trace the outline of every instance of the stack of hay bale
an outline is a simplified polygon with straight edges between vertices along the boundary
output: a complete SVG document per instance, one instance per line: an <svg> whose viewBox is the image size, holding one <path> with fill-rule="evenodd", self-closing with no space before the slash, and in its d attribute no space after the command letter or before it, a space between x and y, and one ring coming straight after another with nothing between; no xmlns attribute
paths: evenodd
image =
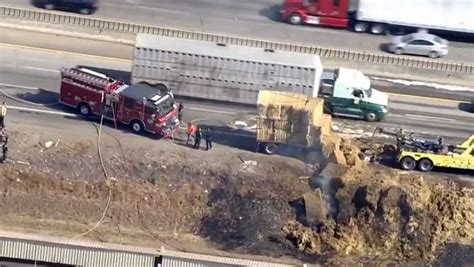
<svg viewBox="0 0 474 267"><path fill-rule="evenodd" d="M311 98L302 94L286 92L263 90L259 92L258 101L259 115L257 119L257 140L271 142L301 145L309 147L314 146L320 146L322 142L322 136L329 134L331 129L331 117L323 113L324 100L320 98Z"/></svg>

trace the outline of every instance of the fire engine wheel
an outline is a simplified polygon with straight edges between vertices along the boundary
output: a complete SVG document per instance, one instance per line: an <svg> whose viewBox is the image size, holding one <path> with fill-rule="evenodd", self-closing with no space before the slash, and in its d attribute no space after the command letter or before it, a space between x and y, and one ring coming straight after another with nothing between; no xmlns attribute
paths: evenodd
<svg viewBox="0 0 474 267"><path fill-rule="evenodd" d="M423 172L428 172L432 170L433 168L433 164L431 160L426 158L422 159L418 162L418 170L422 171Z"/></svg>
<svg viewBox="0 0 474 267"><path fill-rule="evenodd" d="M400 161L400 167L404 170L413 170L416 166L416 162L413 158L409 157L403 157Z"/></svg>
<svg viewBox="0 0 474 267"><path fill-rule="evenodd" d="M84 116L89 116L91 112L91 109L89 105L83 103L79 105L78 108L79 113Z"/></svg>
<svg viewBox="0 0 474 267"><path fill-rule="evenodd" d="M288 22L293 25L298 25L302 24L302 19L301 15L297 14L298 13L294 13L290 15L288 19Z"/></svg>
<svg viewBox="0 0 474 267"><path fill-rule="evenodd" d="M141 133L143 130L143 125L140 121L136 120L135 120L131 122L131 127L133 131L133 132L137 133Z"/></svg>
<svg viewBox="0 0 474 267"><path fill-rule="evenodd" d="M268 143L266 144L265 144L264 148L264 152L269 155L271 155L275 154L278 150L278 146L276 144L272 143Z"/></svg>

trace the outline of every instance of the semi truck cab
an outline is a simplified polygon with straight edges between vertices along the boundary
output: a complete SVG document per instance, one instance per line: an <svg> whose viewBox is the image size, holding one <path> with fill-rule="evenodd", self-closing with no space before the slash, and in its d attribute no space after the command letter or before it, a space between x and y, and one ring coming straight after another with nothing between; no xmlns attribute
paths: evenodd
<svg viewBox="0 0 474 267"><path fill-rule="evenodd" d="M370 122L383 120L388 112L388 95L371 87L370 79L360 71L351 69L339 68L334 71L332 77L322 77L320 96L325 99L325 111L330 114L348 117L362 118Z"/></svg>
<svg viewBox="0 0 474 267"><path fill-rule="evenodd" d="M282 20L294 25L305 24L325 25L335 27L346 28L349 23L348 12L350 0L284 0L281 11L280 11Z"/></svg>

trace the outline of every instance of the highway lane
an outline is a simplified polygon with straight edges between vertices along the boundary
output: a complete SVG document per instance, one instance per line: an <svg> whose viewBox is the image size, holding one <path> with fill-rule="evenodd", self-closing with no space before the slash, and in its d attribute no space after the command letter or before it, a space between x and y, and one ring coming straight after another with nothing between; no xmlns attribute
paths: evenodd
<svg viewBox="0 0 474 267"><path fill-rule="evenodd" d="M253 38L275 40L287 42L304 43L327 47L339 48L360 51L380 52L380 45L388 40L388 37L365 34L358 34L344 30L339 30L308 26L293 26L277 21L280 0L243 0L239 1L229 0L214 1L206 0L101 0L100 8L94 17L103 17L177 28L182 28L204 32L227 34L245 36ZM474 63L474 43L468 43L450 42L450 54L445 58L453 61ZM31 7L29 0L2 0L2 4L24 7Z"/></svg>
<svg viewBox="0 0 474 267"><path fill-rule="evenodd" d="M2 28L0 32L0 42L6 47L8 43L17 48L23 46L30 50L34 47L37 50L46 51L56 55L57 54L64 56L63 60L67 61L70 55L74 56L87 57L95 64L90 66L99 66L95 63L105 62L115 62L119 61L124 62L127 67L120 66L119 70L124 70L128 72L129 68L127 64L131 64L133 52L133 46L129 44L122 44L112 43L105 41L82 39L75 37L67 37L43 33ZM439 90L434 87L437 85L423 85L423 83L405 84L403 80L398 81L394 80L390 82L386 81L383 77L374 77L372 83L374 87L383 91L394 93L424 96L465 101L470 99L474 101L474 88L456 88L453 90ZM8 54L4 53L2 56L4 62L15 62L10 59L14 54ZM123 73L124 77L119 78L129 80L129 74ZM37 68L42 68L40 63ZM446 83L451 82L447 78ZM114 73L115 76L120 73Z"/></svg>
<svg viewBox="0 0 474 267"><path fill-rule="evenodd" d="M0 46L2 57L0 65L0 86L8 95L25 100L35 102L35 105L2 97L2 99L7 99L9 105L27 108L32 108L52 111L71 112L73 111L56 106L46 107L38 105L42 103L51 104L57 101L59 86L59 68L80 65L92 66L106 70L113 70L126 77L132 63L122 60L106 59L67 53L36 50L6 46ZM432 136L443 135L453 141L458 141L474 133L474 114L460 110L460 102L406 96L390 95L390 107L391 111L385 122L379 123L367 123L357 120L334 118L334 126L337 131L349 134L358 135L371 133L376 125L396 129L394 128L402 127ZM200 119L200 122L217 127L223 127L236 120L252 118L256 111L254 108L211 102L185 100L184 103L188 110L186 120ZM23 117L28 113L22 113ZM55 120L52 116L50 120Z"/></svg>

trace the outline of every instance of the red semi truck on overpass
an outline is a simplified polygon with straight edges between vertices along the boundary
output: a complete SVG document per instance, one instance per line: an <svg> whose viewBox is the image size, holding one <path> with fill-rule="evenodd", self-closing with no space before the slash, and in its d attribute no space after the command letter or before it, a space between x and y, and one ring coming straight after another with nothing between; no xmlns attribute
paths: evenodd
<svg viewBox="0 0 474 267"><path fill-rule="evenodd" d="M130 125L132 130L137 133L144 131L164 137L169 137L179 126L179 121L177 117L177 112L174 102L174 95L163 84L152 85L144 83L129 85L96 72L85 68L62 68L61 73L60 103L77 109L80 114L84 116L96 115L117 122Z"/></svg>
<svg viewBox="0 0 474 267"><path fill-rule="evenodd" d="M474 34L474 1L468 0L398 0L394 1L376 0L285 0L280 12L283 20L291 24L310 24L341 28L350 28L357 32L370 32L374 34L382 34L387 32L388 30L399 33L407 31L415 31L419 29L436 30L461 33Z"/></svg>

